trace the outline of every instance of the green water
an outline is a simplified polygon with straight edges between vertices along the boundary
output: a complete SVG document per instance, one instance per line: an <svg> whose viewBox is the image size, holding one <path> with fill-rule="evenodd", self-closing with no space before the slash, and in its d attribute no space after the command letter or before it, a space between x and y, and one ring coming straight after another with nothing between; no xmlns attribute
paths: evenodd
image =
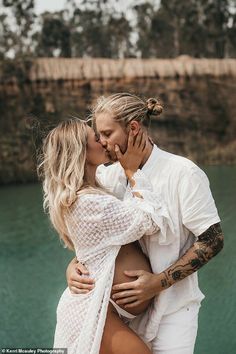
<svg viewBox="0 0 236 354"><path fill-rule="evenodd" d="M65 272L66 266L72 254L61 247L56 235L50 228L48 221L43 213L40 185L27 185L25 186L12 186L0 188L0 343L0 347L52 347L55 324L55 314L57 303L62 292L66 285L65 278ZM225 246L223 251L203 269L199 273L200 285L207 298L202 303L200 315L198 336L195 354L232 354L236 352L236 231L235 225L236 221L236 167L210 167L205 169L211 182L211 186L220 214L225 235Z"/></svg>

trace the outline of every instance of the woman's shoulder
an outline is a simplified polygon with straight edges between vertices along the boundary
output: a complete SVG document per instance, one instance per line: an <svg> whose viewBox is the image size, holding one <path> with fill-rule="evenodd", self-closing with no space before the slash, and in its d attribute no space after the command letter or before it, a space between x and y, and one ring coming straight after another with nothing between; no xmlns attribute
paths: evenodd
<svg viewBox="0 0 236 354"><path fill-rule="evenodd" d="M79 218L80 222L88 223L92 221L98 222L100 218L104 218L105 211L113 206L114 209L114 203L119 200L110 194L91 192L92 193L87 193L79 194L77 199L70 211L70 216L73 218Z"/></svg>
<svg viewBox="0 0 236 354"><path fill-rule="evenodd" d="M78 207L82 208L87 206L91 206L95 208L96 206L99 207L106 205L107 203L114 202L118 199L112 195L104 192L100 192L92 191L88 193L82 193L78 195L78 198L76 203Z"/></svg>

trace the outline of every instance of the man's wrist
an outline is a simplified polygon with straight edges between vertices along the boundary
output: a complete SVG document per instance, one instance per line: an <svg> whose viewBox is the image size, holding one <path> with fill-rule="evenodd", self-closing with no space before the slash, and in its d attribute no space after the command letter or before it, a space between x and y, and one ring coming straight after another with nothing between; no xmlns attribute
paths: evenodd
<svg viewBox="0 0 236 354"><path fill-rule="evenodd" d="M164 290L168 289L169 287L173 285L169 279L166 272L164 271L156 275L156 290L157 294Z"/></svg>

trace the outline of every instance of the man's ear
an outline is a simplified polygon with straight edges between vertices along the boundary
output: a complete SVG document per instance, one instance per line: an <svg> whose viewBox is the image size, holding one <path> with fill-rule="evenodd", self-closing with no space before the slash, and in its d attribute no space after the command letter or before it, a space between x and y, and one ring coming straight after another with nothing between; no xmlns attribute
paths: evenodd
<svg viewBox="0 0 236 354"><path fill-rule="evenodd" d="M130 122L130 129L133 133L133 134L135 137L138 133L141 127L139 122L135 120L134 120Z"/></svg>

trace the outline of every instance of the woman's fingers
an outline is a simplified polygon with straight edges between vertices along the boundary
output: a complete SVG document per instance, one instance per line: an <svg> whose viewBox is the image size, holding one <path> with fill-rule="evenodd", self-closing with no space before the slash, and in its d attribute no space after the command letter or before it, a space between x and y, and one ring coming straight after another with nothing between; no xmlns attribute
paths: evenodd
<svg viewBox="0 0 236 354"><path fill-rule="evenodd" d="M123 155L120 150L120 148L116 143L115 148L115 150L114 148L116 155L116 156L119 162L120 160L121 159Z"/></svg>
<svg viewBox="0 0 236 354"><path fill-rule="evenodd" d="M72 294L85 294L89 293L89 290L81 289L79 289L75 287L70 287L70 290Z"/></svg>
<svg viewBox="0 0 236 354"><path fill-rule="evenodd" d="M81 274L88 275L89 273L89 271L87 269L82 263L78 262L75 267L79 272Z"/></svg>
<svg viewBox="0 0 236 354"><path fill-rule="evenodd" d="M70 284L70 287L74 287L78 289L82 289L91 290L94 288L94 284L89 284L81 283L76 281L72 281Z"/></svg>
<svg viewBox="0 0 236 354"><path fill-rule="evenodd" d="M148 137L147 132L144 132L142 138L142 142L141 140L140 147L143 152L144 151L147 145Z"/></svg>
<svg viewBox="0 0 236 354"><path fill-rule="evenodd" d="M134 135L132 130L129 131L128 140L128 144L127 148L129 149L129 148L133 147L134 143Z"/></svg>
<svg viewBox="0 0 236 354"><path fill-rule="evenodd" d="M147 138L148 140L147 132L140 129L136 137L134 144L134 148L137 149L137 152L143 152L143 151L145 148L147 144Z"/></svg>
<svg viewBox="0 0 236 354"><path fill-rule="evenodd" d="M94 279L87 277L82 276L77 273L74 273L72 277L70 279L70 283L77 282L77 283L90 284L90 285L95 283Z"/></svg>
<svg viewBox="0 0 236 354"><path fill-rule="evenodd" d="M142 140L143 133L141 129L140 129L136 137L134 145L137 149L138 148L140 147L140 144Z"/></svg>

